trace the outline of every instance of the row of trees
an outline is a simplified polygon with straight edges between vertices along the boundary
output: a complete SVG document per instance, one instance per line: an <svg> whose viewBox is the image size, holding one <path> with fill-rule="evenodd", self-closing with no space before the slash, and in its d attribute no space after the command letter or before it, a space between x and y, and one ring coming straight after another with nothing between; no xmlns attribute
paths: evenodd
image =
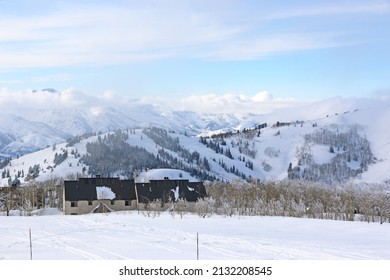
<svg viewBox="0 0 390 280"><path fill-rule="evenodd" d="M222 154L231 159L234 159L229 146L224 138L218 138L214 137L210 138L204 137L200 137L199 142L211 149L218 154ZM247 137L247 134L243 133L239 137L238 141L231 140L230 144L232 148L237 148L241 157L241 154L245 155L253 159L256 157L257 151L255 147L255 144L252 140L251 145L248 140L243 140L243 135Z"/></svg>
<svg viewBox="0 0 390 280"><path fill-rule="evenodd" d="M5 167L10 164L10 163L12 159L12 157L8 157L4 158L2 161L0 157L0 169Z"/></svg>
<svg viewBox="0 0 390 280"><path fill-rule="evenodd" d="M180 152L182 148L180 145L179 140L178 138L174 138L170 136L169 135L167 131L161 128L155 127L148 127L150 128L145 128L142 130L143 134L144 134L154 141L155 143L163 148L176 152Z"/></svg>
<svg viewBox="0 0 390 280"><path fill-rule="evenodd" d="M201 180L212 181L217 180L215 176L210 174L210 164L206 157L200 158L199 153L195 152L198 156L194 162L188 160L185 162L181 159L179 159L175 156L172 155L170 151L162 148L158 150L158 158L163 159L170 168L179 169L190 173L190 175L198 178Z"/></svg>
<svg viewBox="0 0 390 280"><path fill-rule="evenodd" d="M170 202L168 209L172 215L179 214L181 217L189 212L195 211L196 214L203 218L213 215L233 216L237 215L246 216L282 216L302 218L330 219L335 220L373 222L390 223L390 184L385 185L366 185L360 186L346 185L338 187L331 187L304 181L285 180L277 182L248 182L238 181L229 183L217 181L207 186L208 197L197 201L195 205L191 206L185 201ZM162 205L160 201L152 201L142 210L146 216L157 217L161 214Z"/></svg>
<svg viewBox="0 0 390 280"><path fill-rule="evenodd" d="M324 219L343 220L353 221L358 220L369 222L379 222L381 223L390 222L390 185L373 185L355 186L348 184L337 187L330 187L306 181L290 180L275 182L250 182L248 183L240 181L227 183L217 181L207 186L208 198L196 203L196 210L199 215L203 217L214 214L230 216L235 215L266 216L278 216L301 217Z"/></svg>
<svg viewBox="0 0 390 280"><path fill-rule="evenodd" d="M205 199L200 200L190 209L185 201L173 202L171 208L182 216L189 211L194 211L201 217L206 217L214 214L228 216L238 215L251 216L278 216L299 217L353 221L377 222L382 223L390 223L390 183L384 184L357 185L347 184L340 186L327 186L301 180L282 180L284 181L263 182L255 181L247 182L241 181L227 182L215 181L206 187L208 195ZM40 182L31 181L26 186L17 188L9 187L0 188L0 210L9 215L11 210L18 210L23 215L31 215L33 210L48 207L54 207L62 209L63 205L62 195L63 189L63 179L56 178ZM159 206L159 202L151 202L146 211L159 211L160 207L151 207L155 204Z"/></svg>
<svg viewBox="0 0 390 280"><path fill-rule="evenodd" d="M63 205L62 193L63 193L63 179L50 179L43 182L31 181L23 187L0 187L0 211L4 211L7 216L11 213L9 212L13 210L19 211L20 215L31 215L32 211L48 207L62 209Z"/></svg>

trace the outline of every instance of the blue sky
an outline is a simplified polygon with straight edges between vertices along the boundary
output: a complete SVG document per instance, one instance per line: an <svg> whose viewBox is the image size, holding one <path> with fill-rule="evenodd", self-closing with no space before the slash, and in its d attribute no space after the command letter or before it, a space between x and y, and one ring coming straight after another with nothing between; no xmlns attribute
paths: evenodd
<svg viewBox="0 0 390 280"><path fill-rule="evenodd" d="M347 97L372 97L379 94L390 95L390 1L379 0L365 1L265 1L226 0L168 1L82 1L2 0L0 4L0 89L11 92L29 89L55 88L61 91L71 88L93 95L108 92L133 98L183 98L201 96L232 96L252 99L260 92L267 92L263 99L290 99L303 100L324 99L336 96Z"/></svg>

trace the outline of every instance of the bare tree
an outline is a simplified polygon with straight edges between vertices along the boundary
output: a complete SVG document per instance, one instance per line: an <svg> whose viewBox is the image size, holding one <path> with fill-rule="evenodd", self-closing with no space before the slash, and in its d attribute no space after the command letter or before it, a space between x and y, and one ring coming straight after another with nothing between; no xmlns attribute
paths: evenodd
<svg viewBox="0 0 390 280"><path fill-rule="evenodd" d="M15 203L14 204L13 188L5 187L1 188L0 189L0 209L2 209L6 211L6 215L9 216L10 212L10 210L12 210Z"/></svg>
<svg viewBox="0 0 390 280"><path fill-rule="evenodd" d="M184 199L180 199L174 203L174 207L173 211L180 215L181 219L187 212L187 203Z"/></svg>
<svg viewBox="0 0 390 280"><path fill-rule="evenodd" d="M207 198L201 199L196 202L195 206L195 210L200 217L204 218L212 215L214 211L215 205L215 199L208 197Z"/></svg>

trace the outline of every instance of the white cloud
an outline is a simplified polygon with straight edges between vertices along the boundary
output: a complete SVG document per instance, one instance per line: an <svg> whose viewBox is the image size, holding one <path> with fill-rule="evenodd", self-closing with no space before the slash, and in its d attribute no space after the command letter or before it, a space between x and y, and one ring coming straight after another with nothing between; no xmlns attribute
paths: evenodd
<svg viewBox="0 0 390 280"><path fill-rule="evenodd" d="M262 92L252 96L232 94L201 96L193 96L182 100L182 110L189 110L191 109L199 112L206 113L212 112L219 113L256 113L261 114L268 113L280 108L287 108L306 104L308 101L288 99L274 99L271 95L266 92Z"/></svg>
<svg viewBox="0 0 390 280"><path fill-rule="evenodd" d="M0 13L0 25L8 27L0 31L0 68L40 67L101 64L117 64L137 61L184 57L196 57L216 59L258 59L265 55L286 52L343 46L352 42L337 35L337 30L308 31L301 28L294 30L283 31L273 28L274 21L293 17L361 13L389 13L388 5L384 2L370 4L343 4L308 7L303 6L289 11L290 6L283 6L273 10L266 5L256 4L252 10L246 4L204 1L184 1L139 3L125 1L120 4L107 1L96 4L82 5L71 2L68 7L39 15L8 15Z"/></svg>
<svg viewBox="0 0 390 280"><path fill-rule="evenodd" d="M18 114L23 113L24 110L33 109L46 109L65 108L80 107L86 104L94 104L94 98L80 91L71 88L67 89L62 92L58 92L42 91L43 90L35 91L30 89L21 91L10 91L5 88L0 90L0 110Z"/></svg>
<svg viewBox="0 0 390 280"><path fill-rule="evenodd" d="M71 88L65 90L61 92L37 91L30 90L18 91L10 91L4 88L0 90L0 111L5 112L13 113L24 116L32 109L44 110L67 109L76 109L83 110L97 116L108 107L117 108L125 112L135 106L150 105L154 106L163 110L165 109L179 111L190 111L202 113L257 113L259 114L271 112L279 108L286 108L303 105L313 101L307 100L281 99L274 99L268 92L264 91L258 93L252 96L243 94L230 93L219 95L215 94L195 95L181 98L151 97L146 97L134 100L110 91L106 91L99 95L93 95Z"/></svg>
<svg viewBox="0 0 390 280"><path fill-rule="evenodd" d="M37 67L59 66L79 64L94 64L121 63L141 60L158 59L180 55L184 53L188 56L188 50L198 45L212 42L227 38L237 31L227 28L216 21L212 23L209 18L203 18L190 10L170 9L164 5L153 7L146 6L134 8L129 5L117 6L107 4L103 6L92 6L87 9L77 6L45 16L39 16L7 17L0 19L0 25L11 27L0 35L0 42L2 42L0 55L1 67Z"/></svg>
<svg viewBox="0 0 390 280"><path fill-rule="evenodd" d="M361 43L357 41L347 43L340 40L341 34L336 33L306 33L302 32L300 33L281 33L273 35L265 35L258 38L251 38L240 41L239 40L206 54L206 57L227 60L248 60L260 58L278 53L282 53L296 51L311 50L327 48L333 48L347 45Z"/></svg>
<svg viewBox="0 0 390 280"><path fill-rule="evenodd" d="M273 97L266 91L261 91L263 92L260 92L255 95L251 98L254 102L263 102L272 100Z"/></svg>
<svg viewBox="0 0 390 280"><path fill-rule="evenodd" d="M167 99L160 97L147 97L143 98L138 102L141 104L152 104L159 107L171 108L171 109L179 111L192 111L202 113L236 113L241 114L250 113L265 114L281 108L289 108L303 105L314 102L311 100L278 99L275 99L266 91L262 91L253 96L233 93L229 93L220 95L215 94L195 95L182 98Z"/></svg>
<svg viewBox="0 0 390 280"><path fill-rule="evenodd" d="M70 88L63 91L58 94L60 103L59 105L61 106L72 107L80 107L89 104L94 104L94 98L91 96L81 91L79 91L73 88Z"/></svg>

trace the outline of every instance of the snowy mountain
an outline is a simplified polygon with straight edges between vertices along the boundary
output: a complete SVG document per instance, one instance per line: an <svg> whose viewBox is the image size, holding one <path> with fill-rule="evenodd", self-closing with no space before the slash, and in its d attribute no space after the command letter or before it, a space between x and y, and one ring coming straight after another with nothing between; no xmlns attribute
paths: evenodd
<svg viewBox="0 0 390 280"><path fill-rule="evenodd" d="M36 150L43 147L49 146L62 141L70 136L69 134L57 128L41 122L28 120L22 117L13 114L3 113L0 116L1 119L0 124L0 156L5 156L25 154Z"/></svg>
<svg viewBox="0 0 390 280"><path fill-rule="evenodd" d="M54 144L63 142L73 137L88 133L115 131L116 129L138 128L153 126L161 127L168 130L173 130L194 135L219 131L233 130L256 122L259 117L254 115L241 117L230 114L223 115L217 114L201 114L193 112L168 110L156 106L141 104L125 104L129 106L118 107L106 106L93 106L82 108L78 107L72 108L38 109L31 108L27 111L22 110L17 113L1 113L0 118L0 158L21 155L41 149Z"/></svg>
<svg viewBox="0 0 390 280"><path fill-rule="evenodd" d="M389 179L387 171L390 167L390 140L385 126L390 117L390 101L347 99L335 98L297 109L283 109L263 116L253 114L244 116L210 114L206 115L192 112L175 112L149 105L134 107L127 112L107 107L93 110L42 111L29 121L15 115L3 114L0 139L3 155L26 154L10 160L1 161L2 185L8 184L16 178L23 183L36 178L41 179L74 174L134 177L146 170L161 168L180 169L197 179L208 180L220 179L225 180L243 179L276 180L287 178L296 178L333 184L346 182L351 179L366 182L382 182ZM46 147L36 152L31 150Z"/></svg>

